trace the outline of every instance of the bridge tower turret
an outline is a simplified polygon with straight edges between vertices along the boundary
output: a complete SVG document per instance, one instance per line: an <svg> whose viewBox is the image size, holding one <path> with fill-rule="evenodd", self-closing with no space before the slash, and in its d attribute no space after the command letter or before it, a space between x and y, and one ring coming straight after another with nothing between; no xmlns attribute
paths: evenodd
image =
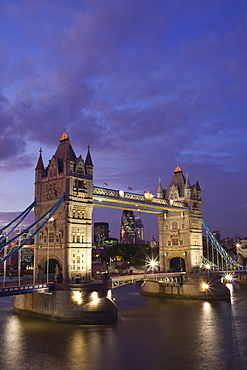
<svg viewBox="0 0 247 370"><path fill-rule="evenodd" d="M35 171L35 196L36 200L35 213L35 219L37 220L65 194L65 200L61 205L58 210L36 237L35 246L35 259L36 275L39 280L43 280L47 279L47 269L49 276L49 281L58 275L63 276L64 283L79 283L88 282L91 277L92 222L93 198L93 164L90 153L90 147L88 150L85 163L81 155L77 158L71 144L68 134L64 132L60 139L57 149L46 168L44 166L41 151Z"/></svg>
<svg viewBox="0 0 247 370"><path fill-rule="evenodd" d="M167 189L163 191L163 197L169 201L170 205L174 205L176 201L182 201L188 204L188 210L179 212L175 211L169 211L163 214L159 214L158 218L159 232L160 254L160 271L191 271L201 264L203 254L202 235L202 206L201 189L197 178L195 185L190 185L188 173L185 178L180 167L176 167L173 177ZM161 193L159 180L158 190L160 195Z"/></svg>

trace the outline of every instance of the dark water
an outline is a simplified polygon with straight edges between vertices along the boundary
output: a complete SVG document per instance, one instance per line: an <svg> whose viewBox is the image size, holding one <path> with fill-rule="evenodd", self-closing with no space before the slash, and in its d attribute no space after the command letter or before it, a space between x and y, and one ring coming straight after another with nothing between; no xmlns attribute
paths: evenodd
<svg viewBox="0 0 247 370"><path fill-rule="evenodd" d="M139 295L140 286L138 283L115 289L114 294L119 310L120 321L116 326L77 326L59 323L12 314L12 298L0 298L0 370L49 369L117 370L148 369L146 370L208 369L247 369L247 290L240 290L234 293L231 302L220 302L192 301L146 297Z"/></svg>

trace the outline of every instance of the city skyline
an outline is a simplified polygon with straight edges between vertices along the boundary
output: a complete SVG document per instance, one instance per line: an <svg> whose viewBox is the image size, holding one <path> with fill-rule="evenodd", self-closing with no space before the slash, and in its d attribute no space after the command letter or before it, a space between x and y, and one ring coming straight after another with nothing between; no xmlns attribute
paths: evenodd
<svg viewBox="0 0 247 370"><path fill-rule="evenodd" d="M220 230L222 237L247 236L246 219L247 202L246 197L246 147L247 137L246 114L246 23L247 5L245 1L219 0L206 2L162 1L74 1L0 1L0 34L1 56L0 123L1 127L0 146L0 225L28 206L34 199L34 170L42 147L45 167L54 153L64 128L68 132L74 151L85 159L89 143L94 167L94 185L117 189L142 194L148 190L156 195L159 177L166 190L178 164L186 175L188 171L191 184L195 183L197 175L202 190L203 216L211 230ZM102 221L109 222L112 237L118 237L121 211L96 208L93 222ZM150 240L153 234L157 239L157 216L141 214L145 228L145 239Z"/></svg>

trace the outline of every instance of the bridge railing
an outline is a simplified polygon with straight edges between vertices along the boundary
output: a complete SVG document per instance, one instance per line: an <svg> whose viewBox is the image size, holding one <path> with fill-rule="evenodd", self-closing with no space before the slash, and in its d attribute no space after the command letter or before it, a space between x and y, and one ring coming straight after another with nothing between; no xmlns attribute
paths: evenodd
<svg viewBox="0 0 247 370"><path fill-rule="evenodd" d="M10 296L14 295L27 294L40 292L49 291L53 289L54 287L54 283L48 283L44 284L34 284L28 285L14 286L10 286L0 287L0 297L3 296Z"/></svg>
<svg viewBox="0 0 247 370"><path fill-rule="evenodd" d="M157 280L163 284L171 286L180 286L182 285L183 275L185 275L185 271L180 273L163 273L143 274L129 275L117 276L111 277L113 289L114 288L127 284L132 283L139 281L150 280Z"/></svg>
<svg viewBox="0 0 247 370"><path fill-rule="evenodd" d="M97 196L98 195L102 195L103 197L107 197L115 199L123 199L136 201L144 203L170 206L179 207L188 207L187 203L173 200L169 200L153 197L149 200L143 195L127 192L122 191L120 190L108 189L94 186L93 191L93 195Z"/></svg>

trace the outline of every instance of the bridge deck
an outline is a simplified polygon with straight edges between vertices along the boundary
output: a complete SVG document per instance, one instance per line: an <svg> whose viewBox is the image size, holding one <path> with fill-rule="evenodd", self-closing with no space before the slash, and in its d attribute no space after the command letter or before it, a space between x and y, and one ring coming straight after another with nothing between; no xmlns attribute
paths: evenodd
<svg viewBox="0 0 247 370"><path fill-rule="evenodd" d="M189 209L187 204L183 202L163 199L152 197L148 199L143 195L126 192L110 189L102 188L94 186L93 191L93 205L95 206L113 208L128 210L150 213L156 214L163 213L169 211L183 211Z"/></svg>
<svg viewBox="0 0 247 370"><path fill-rule="evenodd" d="M28 285L14 286L10 286L0 287L0 297L5 296L10 296L24 294L35 293L49 291L53 289L54 287L54 283L47 283L45 284L36 284Z"/></svg>
<svg viewBox="0 0 247 370"><path fill-rule="evenodd" d="M176 286L181 285L182 281L182 277L187 273L184 272L178 272L174 273L163 273L143 274L131 275L117 276L111 277L112 283L113 288L127 284L132 283L139 281L149 280L150 279L162 281L164 283L171 286Z"/></svg>

